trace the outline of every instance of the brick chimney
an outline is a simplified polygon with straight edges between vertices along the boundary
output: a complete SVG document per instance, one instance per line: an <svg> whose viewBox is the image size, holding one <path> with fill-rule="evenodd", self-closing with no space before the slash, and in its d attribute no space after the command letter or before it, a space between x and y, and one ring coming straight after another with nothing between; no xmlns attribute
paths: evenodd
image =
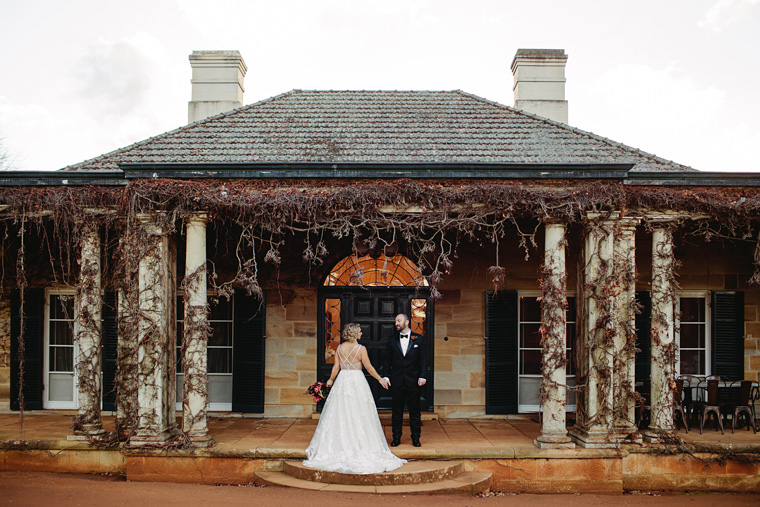
<svg viewBox="0 0 760 507"><path fill-rule="evenodd" d="M189 58L192 69L192 91L191 100L188 105L188 122L191 123L211 116L243 106L244 80L247 69L246 65L239 51L233 50L216 50L214 51L193 51Z"/></svg>
<svg viewBox="0 0 760 507"><path fill-rule="evenodd" d="M552 120L564 123L568 123L568 103L565 99L565 69L567 57L563 49L518 49L511 66L514 77L514 107Z"/></svg>

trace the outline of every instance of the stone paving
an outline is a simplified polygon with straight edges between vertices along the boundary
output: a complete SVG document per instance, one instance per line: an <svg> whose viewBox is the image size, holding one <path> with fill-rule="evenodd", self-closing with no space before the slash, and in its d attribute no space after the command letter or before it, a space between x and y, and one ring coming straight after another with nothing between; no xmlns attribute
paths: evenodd
<svg viewBox="0 0 760 507"><path fill-rule="evenodd" d="M443 419L427 418L423 422L421 449L411 446L407 425L400 445L393 452L404 458L433 458L440 457L465 458L538 455L544 452L534 446L533 441L539 434L540 427L536 416L527 414L490 419ZM314 419L272 418L259 418L211 415L209 419L209 429L217 444L213 449L215 454L231 455L301 457L310 440L318 421ZM25 412L22 427L20 415L16 413L0 414L0 441L6 449L12 442L23 442L32 447L62 449L86 443L68 440L73 412ZM723 436L712 425L701 434L693 430L688 433L680 429L677 435L687 443L708 446L722 446L760 452L760 435L744 428L732 434L729 429ZM382 413L381 418L386 435L390 441L390 416ZM113 430L113 416L104 416L103 421L106 430ZM577 447L563 455L601 451Z"/></svg>

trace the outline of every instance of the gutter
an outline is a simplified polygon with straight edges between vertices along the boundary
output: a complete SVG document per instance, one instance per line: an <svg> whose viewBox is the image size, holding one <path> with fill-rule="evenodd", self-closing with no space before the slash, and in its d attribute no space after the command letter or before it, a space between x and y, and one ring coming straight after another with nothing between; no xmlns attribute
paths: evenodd
<svg viewBox="0 0 760 507"><path fill-rule="evenodd" d="M394 179L524 180L528 181L557 180L608 180L629 186L696 187L760 187L760 173L738 172L666 171L632 171L633 164L527 164L395 163L325 163L185 164L143 164L129 163L120 165L122 170L104 171L0 171L0 186L126 186L131 180L160 178L173 179Z"/></svg>

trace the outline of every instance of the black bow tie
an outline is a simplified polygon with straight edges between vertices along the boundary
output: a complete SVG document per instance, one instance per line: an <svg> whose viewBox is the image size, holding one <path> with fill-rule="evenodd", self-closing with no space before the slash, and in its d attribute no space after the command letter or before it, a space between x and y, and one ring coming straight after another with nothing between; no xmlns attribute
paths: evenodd
<svg viewBox="0 0 760 507"><path fill-rule="evenodd" d="M401 339L408 339L409 337L409 335L403 334L399 337L401 337Z"/></svg>

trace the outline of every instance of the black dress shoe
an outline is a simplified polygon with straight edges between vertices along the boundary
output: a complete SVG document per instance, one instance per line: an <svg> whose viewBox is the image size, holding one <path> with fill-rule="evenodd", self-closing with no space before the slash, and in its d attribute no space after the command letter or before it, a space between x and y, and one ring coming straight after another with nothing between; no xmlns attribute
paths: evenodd
<svg viewBox="0 0 760 507"><path fill-rule="evenodd" d="M393 447L400 445L400 439L396 439L394 438L391 443L390 445Z"/></svg>
<svg viewBox="0 0 760 507"><path fill-rule="evenodd" d="M421 445L419 439L413 439L412 442L414 447L420 447Z"/></svg>

